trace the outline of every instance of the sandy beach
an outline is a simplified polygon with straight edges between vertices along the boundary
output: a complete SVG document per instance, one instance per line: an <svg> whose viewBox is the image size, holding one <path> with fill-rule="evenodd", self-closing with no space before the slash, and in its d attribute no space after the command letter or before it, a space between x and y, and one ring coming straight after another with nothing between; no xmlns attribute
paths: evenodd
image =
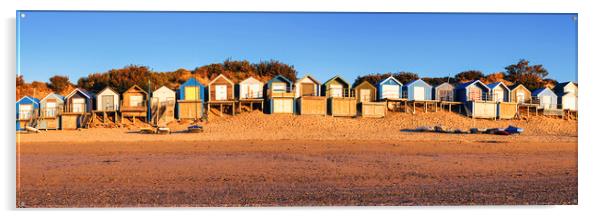
<svg viewBox="0 0 602 219"><path fill-rule="evenodd" d="M18 134L17 207L111 207L148 206L260 206L339 205L471 205L494 204L577 204L577 121L533 116L530 120L510 120L506 121L474 120L448 112L410 114L402 113L389 113L385 119L351 118L338 118L320 116L265 115L257 112L234 116L214 117L203 125L206 132L195 134L176 133L169 135L138 134L135 125L128 128L97 128L78 131L50 131L37 134ZM526 130L523 134L510 136L463 134L417 133L410 130L423 125L442 125L453 128L520 126ZM169 126L174 131L183 130L187 125L174 123Z"/></svg>

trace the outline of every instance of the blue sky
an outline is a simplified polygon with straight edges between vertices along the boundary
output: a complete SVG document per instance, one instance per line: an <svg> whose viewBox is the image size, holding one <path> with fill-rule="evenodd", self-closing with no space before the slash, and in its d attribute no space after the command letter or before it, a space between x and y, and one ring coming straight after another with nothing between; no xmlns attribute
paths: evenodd
<svg viewBox="0 0 602 219"><path fill-rule="evenodd" d="M560 81L577 80L577 22L574 18L577 14L423 14L401 13L214 13L192 12L64 12L22 11L18 18L18 68L27 81L37 80L46 81L53 75L68 75L72 82L91 73L102 72L132 64L148 66L155 71L171 71L180 68L193 69L198 66L222 61L228 58L236 60L246 59L252 62L275 59L295 66L300 76L309 73L324 81L337 74L351 80L360 74L405 71L418 73L422 77L441 77L472 69L489 73L503 71L505 66L515 63L522 57L534 64L543 64L550 72L549 77Z"/></svg>

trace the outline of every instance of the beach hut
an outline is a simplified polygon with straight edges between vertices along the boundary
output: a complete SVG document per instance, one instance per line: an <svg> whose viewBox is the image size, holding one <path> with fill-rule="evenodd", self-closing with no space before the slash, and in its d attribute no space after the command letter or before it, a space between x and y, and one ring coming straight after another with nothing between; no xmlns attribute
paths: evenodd
<svg viewBox="0 0 602 219"><path fill-rule="evenodd" d="M208 113L211 109L211 106L214 105L219 106L220 116L224 111L224 106L230 107L232 116L235 114L235 109L234 84L232 81L222 74L220 74L208 83L207 88L208 86L208 95L209 95L207 104L208 106Z"/></svg>
<svg viewBox="0 0 602 219"><path fill-rule="evenodd" d="M295 86L295 96L297 99L297 105L299 114L306 115L326 115L327 113L326 107L327 103L326 101L326 97L320 95L320 91L321 83L316 79L310 75L306 75L296 81Z"/></svg>
<svg viewBox="0 0 602 219"><path fill-rule="evenodd" d="M427 83L421 79L417 79L408 83L403 86L403 91L408 94L407 95L407 99L410 101L419 101L432 100L432 86Z"/></svg>
<svg viewBox="0 0 602 219"><path fill-rule="evenodd" d="M294 102L295 95L293 89L293 82L287 78L281 75L277 75L265 84L269 108L267 111L270 114L280 113L287 114L293 114L295 110L295 100Z"/></svg>
<svg viewBox="0 0 602 219"><path fill-rule="evenodd" d="M492 83L487 85L490 91L489 96L490 96L492 101L497 102L510 102L510 91L508 87L504 84L501 82L495 82L497 83Z"/></svg>
<svg viewBox="0 0 602 219"><path fill-rule="evenodd" d="M38 117L40 102L38 99L28 96L24 96L16 102L16 131L23 130L28 126L35 126L35 121Z"/></svg>
<svg viewBox="0 0 602 219"><path fill-rule="evenodd" d="M162 126L169 122L173 121L175 117L175 113L176 93L175 91L165 86L162 86L154 91L153 91L151 99L151 120L153 124Z"/></svg>
<svg viewBox="0 0 602 219"><path fill-rule="evenodd" d="M358 103L365 102L372 102L376 101L377 90L376 87L367 81L364 81L353 88L356 95L356 100Z"/></svg>
<svg viewBox="0 0 602 219"><path fill-rule="evenodd" d="M71 129L86 128L91 120L92 102L93 94L92 94L85 90L80 88L76 88L64 97L64 110L61 116L61 129Z"/></svg>
<svg viewBox="0 0 602 219"><path fill-rule="evenodd" d="M561 105L561 109L565 110L576 111L577 111L578 101L578 88L577 84L574 83L569 81L570 82L565 82L557 84L554 88L554 91L558 97L557 103Z"/></svg>
<svg viewBox="0 0 602 219"><path fill-rule="evenodd" d="M504 84L500 82L492 83L487 85L489 86L491 99L493 102L497 102L497 114L499 119L510 119L515 118L518 110L517 105L518 104L514 102L510 102L510 89Z"/></svg>
<svg viewBox="0 0 602 219"><path fill-rule="evenodd" d="M132 118L132 122L136 122L136 118L140 118L146 121L147 119L147 113L148 93L138 86L134 85L131 87L122 94L123 98L120 108L121 115L124 119L128 118Z"/></svg>
<svg viewBox="0 0 602 219"><path fill-rule="evenodd" d="M479 80L473 80L473 81L462 83L456 86L454 93L456 100L461 102L476 101L482 101L487 100L489 93L489 87L485 84Z"/></svg>
<svg viewBox="0 0 602 219"><path fill-rule="evenodd" d="M378 82L377 93L377 99L379 100L383 100L387 99L391 100L400 99L404 96L402 96L403 90L403 84L397 80L397 79L392 76L389 77L384 79Z"/></svg>
<svg viewBox="0 0 602 219"><path fill-rule="evenodd" d="M96 95L96 111L101 111L99 112L107 111L111 112L118 111L119 109L119 104L120 100L119 93L114 90L110 87L107 86Z"/></svg>
<svg viewBox="0 0 602 219"><path fill-rule="evenodd" d="M445 82L434 87L432 92L433 96L433 100L442 101L453 102L454 100L454 91L455 87L452 84Z"/></svg>
<svg viewBox="0 0 602 219"><path fill-rule="evenodd" d="M557 100L558 98L556 94L550 89L546 87L547 88L541 88L537 89L532 92L532 98L536 100L538 100L539 106L539 108L544 109L557 109Z"/></svg>
<svg viewBox="0 0 602 219"><path fill-rule="evenodd" d="M254 99L262 99L263 97L263 83L253 77L249 77L239 83L239 100Z"/></svg>
<svg viewBox="0 0 602 219"><path fill-rule="evenodd" d="M527 103L531 103L531 91L524 86L524 85L517 83L516 83L509 87L510 91L510 102L514 102L520 104Z"/></svg>
<svg viewBox="0 0 602 219"><path fill-rule="evenodd" d="M322 95L327 98L327 110L330 115L335 116L357 116L357 102L355 98L351 95L350 84L345 80L338 75L328 80L323 84L321 89Z"/></svg>
<svg viewBox="0 0 602 219"><path fill-rule="evenodd" d="M108 86L96 94L96 107L93 111L94 115L93 119L102 119L102 123L106 123L110 121L117 122L118 118L117 112L119 111L120 96L118 92L117 92Z"/></svg>
<svg viewBox="0 0 602 219"><path fill-rule="evenodd" d="M489 87L485 84L478 80L475 80L468 82L457 85L454 93L457 101L465 103L464 104L467 115L473 118L490 118L494 119L498 117L497 110L498 106L496 102L488 101L487 102L490 91Z"/></svg>
<svg viewBox="0 0 602 219"><path fill-rule="evenodd" d="M40 119L37 128L40 129L56 129L54 130L60 129L60 120L59 118L62 113L64 106L64 97L53 92L43 98L40 102Z"/></svg>
<svg viewBox="0 0 602 219"><path fill-rule="evenodd" d="M234 88L239 90L238 91L239 111L242 111L242 105L246 105L248 104L252 112L254 104L259 104L263 111L263 89L264 83L258 80L253 77L249 77L238 84L239 85Z"/></svg>
<svg viewBox="0 0 602 219"><path fill-rule="evenodd" d="M199 119L202 117L205 91L205 86L198 81L194 78L189 78L187 81L180 85L178 91L177 110L177 114L179 119Z"/></svg>
<svg viewBox="0 0 602 219"><path fill-rule="evenodd" d="M356 100L358 103L358 108L363 118L364 117L384 117L386 112L385 102L375 102L377 99L377 88L373 85L367 81L364 81L353 88L356 95Z"/></svg>

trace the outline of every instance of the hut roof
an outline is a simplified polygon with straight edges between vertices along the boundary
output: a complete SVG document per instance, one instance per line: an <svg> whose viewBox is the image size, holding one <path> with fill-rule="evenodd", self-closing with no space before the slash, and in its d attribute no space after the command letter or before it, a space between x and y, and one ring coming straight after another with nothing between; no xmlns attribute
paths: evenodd
<svg viewBox="0 0 602 219"><path fill-rule="evenodd" d="M354 89L358 87L364 85L362 84L366 84L371 85L369 86L375 89L377 88L373 85L373 84L369 82L364 80L365 81L363 81L359 84L352 88Z"/></svg>
<svg viewBox="0 0 602 219"><path fill-rule="evenodd" d="M479 84L486 89L489 90L489 87L485 84L479 80L474 80L472 81L463 83L459 84L458 84L456 88L459 89L464 89L474 84Z"/></svg>
<svg viewBox="0 0 602 219"><path fill-rule="evenodd" d="M453 84L446 82L444 82L436 85L434 85L435 90L436 89L442 86L447 85L451 86L453 89L454 85L451 85Z"/></svg>
<svg viewBox="0 0 602 219"><path fill-rule="evenodd" d="M345 79L338 75L337 75L324 82L324 84L327 84L333 81L338 79L339 80L346 84L348 86L350 86L350 83L345 80Z"/></svg>
<svg viewBox="0 0 602 219"><path fill-rule="evenodd" d="M390 80L391 80L397 83L398 85L403 86L403 83L402 83L395 78L396 77L390 76L386 78L381 80L381 81L378 82L379 85L384 83Z"/></svg>
<svg viewBox="0 0 602 219"><path fill-rule="evenodd" d="M18 100L17 103L25 100L28 100L32 102L37 104L38 102L39 104L39 99L29 96L24 96Z"/></svg>
<svg viewBox="0 0 602 219"><path fill-rule="evenodd" d="M319 85L321 85L321 83L319 81L309 74L306 74L306 75L297 80L298 81L299 81L304 78L308 78L314 82L315 83Z"/></svg>
<svg viewBox="0 0 602 219"><path fill-rule="evenodd" d="M537 89L532 92L532 96L537 96L541 93L546 91L550 91L551 93L555 93L551 91L553 90L548 89L550 88L544 87L546 88L541 88Z"/></svg>
<svg viewBox="0 0 602 219"><path fill-rule="evenodd" d="M131 86L128 90L127 90L123 93L126 93L133 89L137 89L142 92L146 95L148 95L148 93L138 86L136 85Z"/></svg>
<svg viewBox="0 0 602 219"><path fill-rule="evenodd" d="M501 82L495 82L497 83L492 83L487 85L487 87L491 90L495 89L496 87L501 86L505 89L508 90L510 90L506 85Z"/></svg>
<svg viewBox="0 0 602 219"><path fill-rule="evenodd" d="M247 78L242 81L239 82L239 84L246 83L254 82L257 83L262 83L260 84L264 83L255 78L251 76Z"/></svg>
<svg viewBox="0 0 602 219"><path fill-rule="evenodd" d="M63 98L64 100L64 97L63 96L53 92L52 92L47 95L41 100L40 101L42 102L49 98L53 96L54 97L55 97L61 101L62 102L64 102Z"/></svg>
<svg viewBox="0 0 602 219"><path fill-rule="evenodd" d="M69 94L64 97L66 99L70 98L78 92L84 95L86 98L91 99L93 95L92 93L82 88L75 88L74 90L69 93Z"/></svg>
<svg viewBox="0 0 602 219"><path fill-rule="evenodd" d="M514 83L514 84L508 87L508 88L512 91L518 88L519 87L523 87L523 88L528 90L525 86L519 83Z"/></svg>
<svg viewBox="0 0 602 219"><path fill-rule="evenodd" d="M270 84L277 81L278 80L282 80L289 84L292 84L292 81L284 76L280 75L278 75L272 78L272 79L268 81L268 84Z"/></svg>
<svg viewBox="0 0 602 219"><path fill-rule="evenodd" d="M411 86L416 83L421 82L427 85L428 86L432 86L423 80L421 79L417 79L412 81L411 81L404 86L408 87Z"/></svg>
<svg viewBox="0 0 602 219"><path fill-rule="evenodd" d="M113 92L114 94L119 95L119 93L117 92L109 86L106 86L106 87L96 94L96 96L97 96L102 93L106 90L109 90Z"/></svg>
<svg viewBox="0 0 602 219"><path fill-rule="evenodd" d="M560 94L564 94L564 87L565 87L569 84L574 84L576 86L578 85L576 84L571 81L566 81L568 82L558 83L555 87L554 85L553 91Z"/></svg>
<svg viewBox="0 0 602 219"><path fill-rule="evenodd" d="M233 82L224 75L222 74L219 75L209 82L208 84L212 84L216 82L219 77L220 79L220 77L226 80L228 83L233 84L234 84Z"/></svg>

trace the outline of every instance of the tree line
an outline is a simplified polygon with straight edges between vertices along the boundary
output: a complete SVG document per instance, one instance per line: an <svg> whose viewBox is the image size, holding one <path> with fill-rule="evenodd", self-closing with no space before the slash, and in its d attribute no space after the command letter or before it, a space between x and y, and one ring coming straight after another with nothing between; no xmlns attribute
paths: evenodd
<svg viewBox="0 0 602 219"><path fill-rule="evenodd" d="M67 76L59 75L52 76L47 83L35 81L31 83L25 83L22 75L17 77L17 98L26 95L30 95L40 99L51 91L64 95L75 87L79 87L92 92L98 92L108 86L121 93L136 84L145 90L154 90L164 85L172 89L177 89L180 84L193 77L205 84L222 73L236 83L252 76L261 81L266 82L275 76L280 74L294 81L297 77L297 71L293 65L286 64L276 60L262 61L258 63L251 63L246 60L234 60L228 59L220 63L214 63L198 67L192 70L181 68L174 71L157 72L145 66L131 65L118 69L112 69L105 72L93 73L78 79L74 85ZM473 80L481 80L486 83L502 82L508 85L515 83L521 83L529 89L535 89L547 86L553 87L557 82L547 78L549 72L541 65L530 65L529 61L522 59L515 64L508 65L503 72L498 72L487 75L477 70L471 70L460 72L451 77L424 77L423 80L431 84L439 84L444 82L461 83ZM357 77L353 84L356 85L365 80L375 84L391 75L404 84L419 78L418 74L410 72L399 71L401 72L375 73L365 74Z"/></svg>

